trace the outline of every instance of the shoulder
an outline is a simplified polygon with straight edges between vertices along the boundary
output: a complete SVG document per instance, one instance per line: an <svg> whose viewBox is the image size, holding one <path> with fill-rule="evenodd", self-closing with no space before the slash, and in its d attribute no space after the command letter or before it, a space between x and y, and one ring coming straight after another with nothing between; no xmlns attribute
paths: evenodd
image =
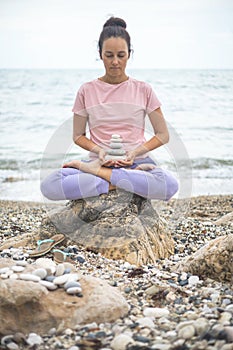
<svg viewBox="0 0 233 350"><path fill-rule="evenodd" d="M79 88L78 91L81 93L83 93L89 90L91 90L95 88L98 83L97 79L83 83Z"/></svg>
<svg viewBox="0 0 233 350"><path fill-rule="evenodd" d="M144 81L143 81L130 77L130 80L131 84L138 87L148 89L146 88L152 89L151 85L148 83Z"/></svg>
<svg viewBox="0 0 233 350"><path fill-rule="evenodd" d="M149 92L153 90L151 85L148 83L144 81L143 81L130 77L130 81L131 85L137 89L138 89L144 92Z"/></svg>

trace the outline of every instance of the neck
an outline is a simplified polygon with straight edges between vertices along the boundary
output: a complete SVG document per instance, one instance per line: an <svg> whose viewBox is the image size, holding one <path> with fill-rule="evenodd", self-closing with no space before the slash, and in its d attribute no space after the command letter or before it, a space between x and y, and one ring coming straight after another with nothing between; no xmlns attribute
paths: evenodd
<svg viewBox="0 0 233 350"><path fill-rule="evenodd" d="M106 73L105 75L98 79L100 79L100 80L105 82L109 84L118 84L123 82L129 79L129 78L125 73L124 75L115 77L107 75Z"/></svg>

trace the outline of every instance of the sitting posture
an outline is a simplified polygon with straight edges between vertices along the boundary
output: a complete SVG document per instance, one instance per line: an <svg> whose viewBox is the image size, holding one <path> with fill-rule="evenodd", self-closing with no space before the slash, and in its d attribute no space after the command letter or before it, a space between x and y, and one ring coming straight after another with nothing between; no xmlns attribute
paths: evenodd
<svg viewBox="0 0 233 350"><path fill-rule="evenodd" d="M105 68L105 74L101 77L83 84L78 91L73 110L74 114L73 139L76 144L89 152L90 161L74 160L65 164L62 168L54 172L44 179L41 184L41 190L44 196L51 200L78 199L96 196L106 193L110 190L117 188L140 195L145 198L152 199L169 200L178 190L177 180L167 171L157 166L150 156L149 152L167 143L169 138L166 122L160 107L161 105L152 88L148 83L134 79L126 74L126 65L131 53L131 40L126 28L126 22L119 18L112 17L105 23L99 38L99 54ZM154 131L154 135L147 142L144 135L145 131L145 117L148 116ZM115 136L115 142L120 142L119 146L121 153L116 158L114 149L118 147L111 144ZM87 126L90 133L90 139L86 135Z"/></svg>

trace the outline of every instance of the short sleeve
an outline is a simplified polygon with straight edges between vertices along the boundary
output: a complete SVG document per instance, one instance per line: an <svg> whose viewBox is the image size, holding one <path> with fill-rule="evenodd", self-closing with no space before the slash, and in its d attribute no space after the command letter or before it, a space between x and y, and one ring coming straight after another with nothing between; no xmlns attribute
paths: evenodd
<svg viewBox="0 0 233 350"><path fill-rule="evenodd" d="M146 84L147 96L146 113L148 114L155 110L161 106L161 102L160 102L152 88L149 84Z"/></svg>
<svg viewBox="0 0 233 350"><path fill-rule="evenodd" d="M86 109L85 100L85 91L83 86L81 86L77 93L74 105L72 111L74 113L84 117L88 117L88 114Z"/></svg>

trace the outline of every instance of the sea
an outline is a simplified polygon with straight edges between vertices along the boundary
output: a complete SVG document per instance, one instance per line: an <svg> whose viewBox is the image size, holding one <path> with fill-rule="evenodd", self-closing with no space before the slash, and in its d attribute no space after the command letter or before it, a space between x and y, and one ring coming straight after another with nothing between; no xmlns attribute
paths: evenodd
<svg viewBox="0 0 233 350"><path fill-rule="evenodd" d="M40 191L40 183L41 179L55 169L60 168L65 161L73 159L85 159L89 156L86 151L75 145L72 140L72 109L76 94L81 84L103 75L103 71L91 69L62 70L38 69L0 69L0 196L0 200L32 201L43 202L43 198ZM170 171L178 179L180 188L176 198L188 198L201 195L217 195L232 194L233 190L233 76L233 70L197 70L131 69L127 71L129 76L148 82L153 88L162 104L162 110L168 125L170 136L170 140L168 144L153 151L151 155L158 165ZM146 138L148 139L153 135L153 131L147 118L146 125Z"/></svg>

